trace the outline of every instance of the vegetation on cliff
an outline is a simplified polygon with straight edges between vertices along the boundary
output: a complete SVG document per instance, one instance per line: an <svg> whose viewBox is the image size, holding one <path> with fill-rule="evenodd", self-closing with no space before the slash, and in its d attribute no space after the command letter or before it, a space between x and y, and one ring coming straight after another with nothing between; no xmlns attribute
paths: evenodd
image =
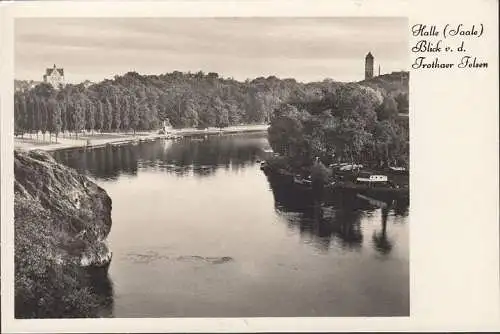
<svg viewBox="0 0 500 334"><path fill-rule="evenodd" d="M99 316L99 305L106 302L106 294L96 293L93 280L88 271L81 266L81 259L86 258L99 259L107 256L108 250L105 243L105 239L111 228L111 200L104 190L88 179L75 171L59 164L47 153L33 151L29 152L15 151L15 199L14 203L15 225L15 305L16 317L24 318L43 317L68 317Z"/></svg>

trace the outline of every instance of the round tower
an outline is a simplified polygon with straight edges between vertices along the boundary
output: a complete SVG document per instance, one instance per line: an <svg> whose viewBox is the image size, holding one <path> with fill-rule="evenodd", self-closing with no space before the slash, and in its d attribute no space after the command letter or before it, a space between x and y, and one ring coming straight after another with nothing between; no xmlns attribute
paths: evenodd
<svg viewBox="0 0 500 334"><path fill-rule="evenodd" d="M373 77L374 65L374 58L370 51L366 56L365 59L365 80Z"/></svg>

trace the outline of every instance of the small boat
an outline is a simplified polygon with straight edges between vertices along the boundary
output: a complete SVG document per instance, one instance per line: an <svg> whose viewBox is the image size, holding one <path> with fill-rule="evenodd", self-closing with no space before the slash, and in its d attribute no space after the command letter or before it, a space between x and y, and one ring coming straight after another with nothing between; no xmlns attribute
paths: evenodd
<svg viewBox="0 0 500 334"><path fill-rule="evenodd" d="M359 164L342 164L339 168L340 171L350 171L358 169L358 170L363 168L363 165Z"/></svg>
<svg viewBox="0 0 500 334"><path fill-rule="evenodd" d="M388 169L391 173L399 175L409 175L409 170L404 167L399 167L389 166Z"/></svg>
<svg viewBox="0 0 500 334"><path fill-rule="evenodd" d="M356 182L361 183L376 184L380 184L387 183L389 178L385 175L379 175L365 172L361 172L356 179Z"/></svg>
<svg viewBox="0 0 500 334"><path fill-rule="evenodd" d="M328 187L331 191L344 193L347 192L358 194L374 198L395 199L403 199L409 197L409 188L405 187L393 186L389 183L380 184L376 186L365 183L359 183L339 181L329 185Z"/></svg>
<svg viewBox="0 0 500 334"><path fill-rule="evenodd" d="M388 168L394 171L404 171L407 170L403 167L395 167L391 166Z"/></svg>
<svg viewBox="0 0 500 334"><path fill-rule="evenodd" d="M293 180L294 184L298 185L307 186L311 186L312 184L311 177L309 176L305 178L301 177L300 175L296 175Z"/></svg>

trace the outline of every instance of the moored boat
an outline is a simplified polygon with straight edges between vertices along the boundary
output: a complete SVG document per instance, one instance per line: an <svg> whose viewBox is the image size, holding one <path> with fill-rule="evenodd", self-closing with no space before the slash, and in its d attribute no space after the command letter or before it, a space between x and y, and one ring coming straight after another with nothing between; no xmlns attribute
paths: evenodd
<svg viewBox="0 0 500 334"><path fill-rule="evenodd" d="M327 187L330 191L339 192L350 192L378 198L396 199L401 198L409 198L409 188L405 187L393 186L390 184L380 185L374 186L369 184L357 183L347 181L340 181L331 184Z"/></svg>
<svg viewBox="0 0 500 334"><path fill-rule="evenodd" d="M310 176L306 177L301 177L300 175L296 175L293 179L294 184L297 185L311 187L312 185L312 181Z"/></svg>

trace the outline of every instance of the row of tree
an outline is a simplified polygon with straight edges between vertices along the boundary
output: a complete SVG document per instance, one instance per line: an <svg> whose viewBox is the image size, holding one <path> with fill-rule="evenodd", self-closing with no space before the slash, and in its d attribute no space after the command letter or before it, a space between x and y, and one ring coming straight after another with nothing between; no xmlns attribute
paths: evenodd
<svg viewBox="0 0 500 334"><path fill-rule="evenodd" d="M97 131L101 132L118 131L131 131L155 129L158 125L158 113L154 105L150 106L145 103L141 103L134 97L116 95L102 100L90 99L83 94L68 96L63 99L58 99L52 96L43 96L34 90L24 94L15 94L15 131L18 136L27 133L42 133L45 137L46 133L53 134L57 137L60 132L68 132L78 134L85 130L90 132ZM51 87L43 87L49 89Z"/></svg>
<svg viewBox="0 0 500 334"><path fill-rule="evenodd" d="M284 103L309 104L322 103L344 84L329 80L320 82L302 83L292 79L279 79L273 76L266 78L262 77L242 82L229 78L221 78L215 73L189 73L173 72L168 74L143 76L134 72L130 72L122 76L117 76L112 80L105 80L87 87L82 84L76 85L67 85L61 89L53 89L50 85L42 83L31 89L16 91L15 102L15 128L17 134L45 132L56 134L68 131L77 134L83 130L94 131L130 131L155 129L166 120L176 128L190 127L223 127L239 124L263 123L271 120L274 110ZM407 94L394 94L392 86L387 85L379 89L395 103L398 112L404 111L408 103ZM373 85L385 85L386 80L381 83L369 83Z"/></svg>

